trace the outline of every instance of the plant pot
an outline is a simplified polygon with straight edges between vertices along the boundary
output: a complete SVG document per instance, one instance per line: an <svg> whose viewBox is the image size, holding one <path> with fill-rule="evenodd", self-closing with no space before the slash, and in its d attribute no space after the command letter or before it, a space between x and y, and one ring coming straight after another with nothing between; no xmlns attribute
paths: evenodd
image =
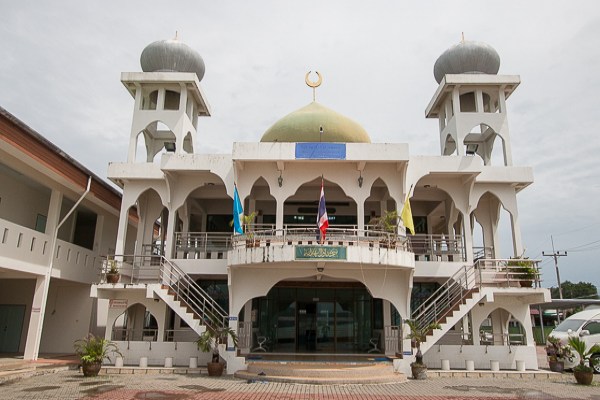
<svg viewBox="0 0 600 400"><path fill-rule="evenodd" d="M578 384L587 385L591 385L591 384L593 380L593 372L583 371L574 371L574 376Z"/></svg>
<svg viewBox="0 0 600 400"><path fill-rule="evenodd" d="M114 284L118 283L120 279L120 274L118 273L107 273L106 275L106 279L107 283Z"/></svg>
<svg viewBox="0 0 600 400"><path fill-rule="evenodd" d="M552 372L557 372L561 373L564 372L564 361L553 360L549 360L549 367Z"/></svg>
<svg viewBox="0 0 600 400"><path fill-rule="evenodd" d="M521 280L520 283L520 287L527 287L531 288L533 285L533 281L529 280Z"/></svg>
<svg viewBox="0 0 600 400"><path fill-rule="evenodd" d="M222 376L224 369L224 364L222 363L218 363L208 362L207 365L208 375L211 376L215 376L217 377Z"/></svg>
<svg viewBox="0 0 600 400"><path fill-rule="evenodd" d="M411 364L411 370L413 378L417 380L422 380L427 379L427 366L424 364L418 364L415 363Z"/></svg>
<svg viewBox="0 0 600 400"><path fill-rule="evenodd" d="M82 370L84 377L93 377L98 376L99 372L101 368L102 364L101 362L89 363L84 363L86 362L82 363Z"/></svg>

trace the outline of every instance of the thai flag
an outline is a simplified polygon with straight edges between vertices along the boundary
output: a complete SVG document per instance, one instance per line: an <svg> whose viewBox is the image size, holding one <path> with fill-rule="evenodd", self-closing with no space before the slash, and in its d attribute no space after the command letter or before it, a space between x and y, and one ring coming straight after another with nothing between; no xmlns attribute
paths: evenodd
<svg viewBox="0 0 600 400"><path fill-rule="evenodd" d="M325 241L326 233L328 226L329 226L325 200L323 184L323 179L322 182L320 196L318 210L317 226L320 232L320 236L321 241Z"/></svg>

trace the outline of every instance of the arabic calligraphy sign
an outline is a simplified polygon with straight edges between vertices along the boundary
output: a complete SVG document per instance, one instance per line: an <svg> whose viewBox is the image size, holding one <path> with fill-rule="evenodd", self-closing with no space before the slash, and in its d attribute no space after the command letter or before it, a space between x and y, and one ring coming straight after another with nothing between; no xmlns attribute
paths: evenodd
<svg viewBox="0 0 600 400"><path fill-rule="evenodd" d="M295 260L346 260L347 256L346 247L342 246L295 246Z"/></svg>

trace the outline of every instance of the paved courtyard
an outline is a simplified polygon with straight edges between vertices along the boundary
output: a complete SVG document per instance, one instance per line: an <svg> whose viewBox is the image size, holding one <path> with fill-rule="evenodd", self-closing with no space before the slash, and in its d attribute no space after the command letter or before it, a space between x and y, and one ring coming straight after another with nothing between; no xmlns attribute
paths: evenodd
<svg viewBox="0 0 600 400"><path fill-rule="evenodd" d="M103 375L96 378L84 378L79 372L71 370L37 376L0 385L0 399L155 399L162 400L211 399L235 400L254 399L268 400L273 399L316 399L320 400L341 399L424 399L432 400L443 399L579 399L600 400L600 378L595 376L595 386L585 387L575 384L572 375L566 373L562 380L494 378L431 378L425 381L410 381L399 384L320 386L280 383L248 382L229 377L211 378L204 375Z"/></svg>

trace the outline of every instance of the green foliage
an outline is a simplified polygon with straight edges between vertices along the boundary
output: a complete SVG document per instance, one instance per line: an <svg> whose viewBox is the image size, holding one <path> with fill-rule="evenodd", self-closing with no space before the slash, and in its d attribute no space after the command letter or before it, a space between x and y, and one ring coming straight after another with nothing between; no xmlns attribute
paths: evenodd
<svg viewBox="0 0 600 400"><path fill-rule="evenodd" d="M196 342L199 350L203 352L213 352L212 359L212 363L219 363L219 353L218 344L226 343L229 336L232 339L234 346L237 346L238 340L236 333L230 326L221 326L222 322L215 316L211 315L211 327L207 326L207 328L200 336Z"/></svg>
<svg viewBox="0 0 600 400"><path fill-rule="evenodd" d="M585 365L585 361L588 361L592 355L596 353L600 353L600 345L596 344L590 348L587 348L586 342L575 336L569 338L569 344L572 349L579 355L579 364L574 369L574 371L579 371L592 372L593 370L590 366Z"/></svg>
<svg viewBox="0 0 600 400"><path fill-rule="evenodd" d="M374 218L369 221L369 225L374 225L376 229L381 231L393 233L396 232L398 221L399 216L398 211L394 210L395 211L385 211L384 215L380 217Z"/></svg>
<svg viewBox="0 0 600 400"><path fill-rule="evenodd" d="M565 298L577 299L599 299L597 287L593 283L585 282L573 283L569 281L566 281L561 284L562 291ZM558 288L550 288L552 298L558 298L560 297Z"/></svg>
<svg viewBox="0 0 600 400"><path fill-rule="evenodd" d="M256 211L248 215L244 214L241 218L241 221L244 232L246 232L246 234L248 230L248 226L252 224L258 214ZM233 227L234 224L234 220L232 219L229 224L230 227Z"/></svg>
<svg viewBox="0 0 600 400"><path fill-rule="evenodd" d="M405 323L410 327L410 333L406 334L406 338L416 342L417 348L420 348L420 344L426 340L427 334L434 329L440 329L441 327L439 323L433 322L424 327L419 327L415 320L406 320Z"/></svg>
<svg viewBox="0 0 600 400"><path fill-rule="evenodd" d="M547 340L549 344L546 347L547 353L550 354L550 358L557 360L559 359L563 359L571 357L572 353L571 348L568 344L566 345L562 345L559 338L553 336L549 336Z"/></svg>
<svg viewBox="0 0 600 400"><path fill-rule="evenodd" d="M118 274L119 270L118 272L117 264L116 260L112 259L108 259L110 260L107 260L107 265L108 269L107 273L110 274Z"/></svg>
<svg viewBox="0 0 600 400"><path fill-rule="evenodd" d="M95 363L102 362L106 359L110 361L110 354L117 354L122 356L116 343L104 338L95 336L90 333L85 338L78 340L74 343L74 346L76 353L80 358L83 363Z"/></svg>
<svg viewBox="0 0 600 400"><path fill-rule="evenodd" d="M533 261L526 258L521 257L517 257L508 261L507 266L512 268L514 272L518 274L518 279L525 280L536 280L539 274L539 272L535 265Z"/></svg>

